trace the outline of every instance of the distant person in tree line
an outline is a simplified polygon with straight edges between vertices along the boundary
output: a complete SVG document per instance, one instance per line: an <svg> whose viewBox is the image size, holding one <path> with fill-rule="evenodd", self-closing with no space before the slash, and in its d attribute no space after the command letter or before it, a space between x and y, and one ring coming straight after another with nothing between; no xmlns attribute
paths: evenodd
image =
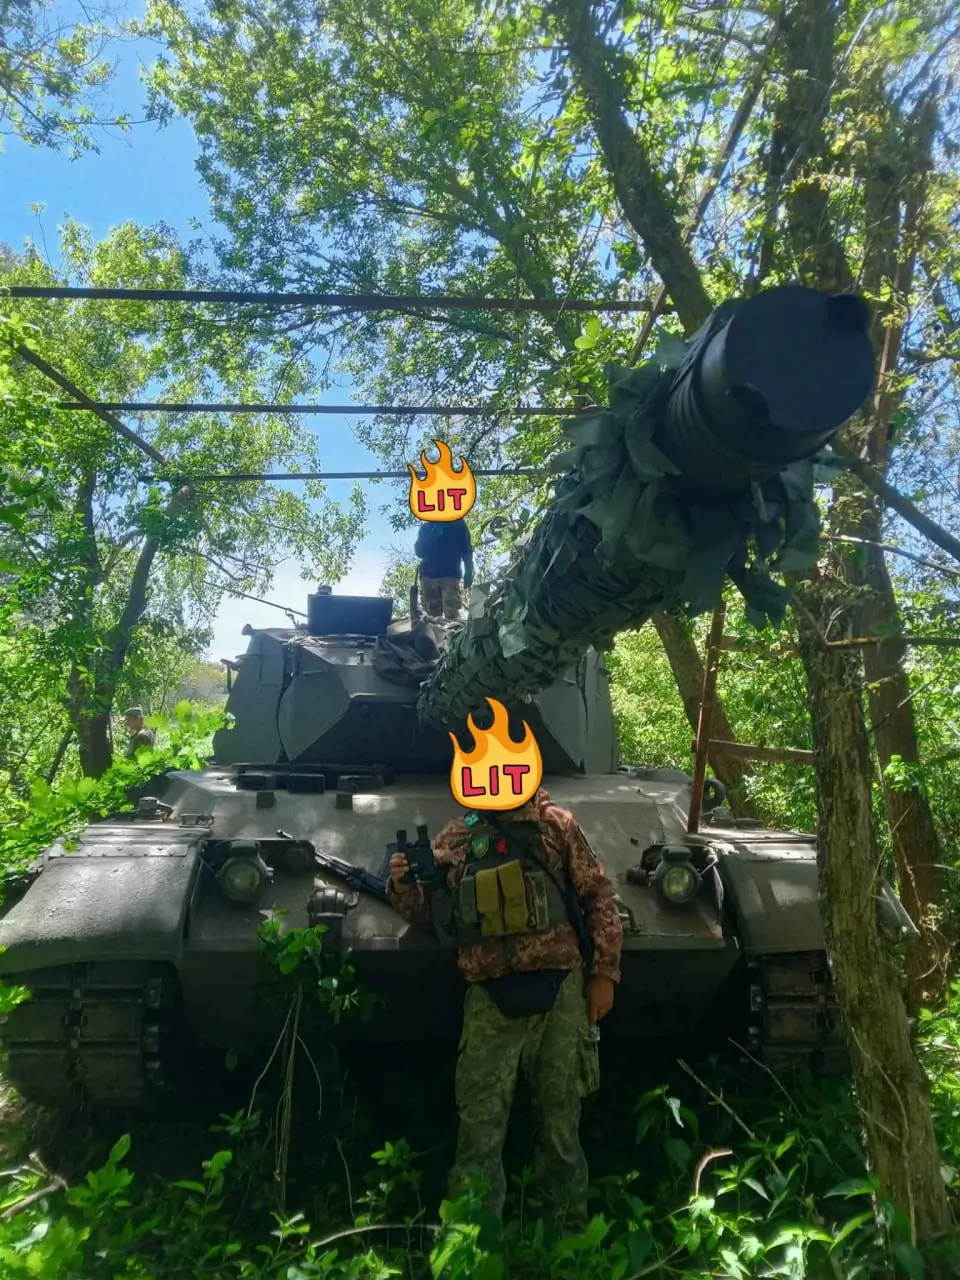
<svg viewBox="0 0 960 1280"><path fill-rule="evenodd" d="M141 748L152 748L155 744L155 733L144 725L143 709L138 706L128 707L124 714L125 727L131 736L127 747L126 756L133 759Z"/></svg>
<svg viewBox="0 0 960 1280"><path fill-rule="evenodd" d="M469 531L463 519L446 522L422 522L414 549L419 561L422 609L426 615L454 621L459 618L461 603L461 581L468 590L473 585L473 552Z"/></svg>

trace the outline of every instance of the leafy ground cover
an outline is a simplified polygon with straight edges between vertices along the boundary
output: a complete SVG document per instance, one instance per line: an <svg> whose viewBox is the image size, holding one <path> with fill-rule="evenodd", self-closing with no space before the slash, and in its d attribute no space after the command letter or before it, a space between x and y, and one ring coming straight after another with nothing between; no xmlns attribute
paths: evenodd
<svg viewBox="0 0 960 1280"><path fill-rule="evenodd" d="M407 1053L390 1060L356 1057L323 1085L299 1068L292 1101L293 1141L283 1183L277 1177L284 1090L260 1092L252 1107L241 1080L234 1080L203 1114L171 1123L74 1117L66 1124L8 1100L4 1128L4 1184L0 1201L0 1258L4 1274L111 1280L115 1277L376 1278L390 1276L534 1280L546 1276L624 1280L642 1276L924 1277L929 1271L891 1207L877 1202L859 1139L855 1105L843 1080L815 1081L802 1070L774 1075L707 1062L689 1068L616 1050L606 1055L604 1091L587 1106L583 1131L594 1174L592 1219L583 1235L564 1236L543 1217L522 1162L531 1119L522 1099L508 1154L513 1187L502 1232L484 1216L477 1193L454 1203L442 1201L443 1172L454 1135L452 1120L429 1100L452 1097L450 1065ZM933 1083L945 1176L957 1189L960 1154L959 986L948 1012L923 1018L921 1036ZM941 1266L960 1263L955 1241L943 1240Z"/></svg>

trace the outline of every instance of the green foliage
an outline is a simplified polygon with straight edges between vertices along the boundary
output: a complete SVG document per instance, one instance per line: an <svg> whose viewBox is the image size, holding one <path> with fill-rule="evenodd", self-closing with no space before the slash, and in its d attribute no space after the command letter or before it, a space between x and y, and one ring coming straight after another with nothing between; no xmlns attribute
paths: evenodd
<svg viewBox="0 0 960 1280"><path fill-rule="evenodd" d="M724 631L738 639L738 648L724 653L719 667L718 688L728 715L742 741L761 746L809 749L811 741L804 674L794 651L795 635L791 627L758 631L747 623L742 604L730 601ZM611 690L623 761L691 770L691 732L665 652L652 626L638 632L621 634L607 660L612 673ZM812 774L806 767L787 764L756 764L746 781L746 793L765 821L794 830L814 830L816 821ZM709 620L703 617L690 624L701 656L705 651Z"/></svg>
<svg viewBox="0 0 960 1280"><path fill-rule="evenodd" d="M302 990L329 1015L335 1025L346 1015L368 1018L376 1006L377 997L358 984L350 952L328 951L324 946L325 925L302 928L287 927L284 922L286 912L277 910L258 927L258 937L263 957L269 969L280 977L279 990Z"/></svg>
<svg viewBox="0 0 960 1280"><path fill-rule="evenodd" d="M156 747L139 751L134 759L119 757L102 777L65 777L51 785L37 778L26 796L0 792L0 866L7 875L21 870L51 844L90 821L132 808L130 792L167 770L201 769L210 750L212 733L224 723L223 712L186 703L177 704L169 721L155 716L149 721L158 733Z"/></svg>
<svg viewBox="0 0 960 1280"><path fill-rule="evenodd" d="M185 701L222 706L227 695L226 672L222 664L199 658L187 658L179 675L178 681L175 686L170 679L160 697L160 710L171 698L174 702Z"/></svg>
<svg viewBox="0 0 960 1280"><path fill-rule="evenodd" d="M28 144L66 149L73 157L85 150L99 150L94 135L106 127L128 132L131 123L126 113L99 115L96 109L102 91L112 78L113 68L104 54L110 41L123 33L106 7L82 5L83 22L64 22L53 0L9 0L3 5L0 33L0 117L5 125L1 133L18 136Z"/></svg>
<svg viewBox="0 0 960 1280"><path fill-rule="evenodd" d="M201 653L219 602L231 590L255 592L268 588L277 563L293 555L306 576L336 582L345 571L363 524L365 506L357 490L346 507L328 500L319 484L307 481L297 493L266 484L245 486L241 500L230 487L182 487L178 482L144 483L144 453L92 414L56 414L48 385L24 365L13 366L12 343L23 340L88 393L107 399L135 399L160 387L160 399L267 399L278 359L285 361L285 396L295 396L311 381L305 365L276 346L272 353L212 327L205 362L196 361L193 333L176 314L144 304L83 304L23 301L0 346L0 455L5 459L0 488L0 556L13 567L4 602L4 632L15 634L17 651L0 657L36 668L32 682L57 720L53 742L70 726L75 730L84 772L97 774L110 762L105 720L118 696L162 700L165 682ZM184 287L194 276L192 257L167 227L118 227L99 245L71 221L61 228L62 270L56 274L33 248L7 263L6 280L27 284L86 283ZM161 415L138 425L143 438L169 462L169 471L221 470L224 457L245 471L320 469L316 437L290 419L264 421ZM0 718L23 721L13 700Z"/></svg>
<svg viewBox="0 0 960 1280"><path fill-rule="evenodd" d="M621 1172L600 1177L593 1186L594 1213L580 1234L565 1234L539 1213L528 1192L528 1169L517 1177L502 1227L483 1210L483 1184L477 1180L459 1200L442 1202L437 1219L423 1204L424 1157L402 1139L386 1140L370 1157L347 1166L346 1194L312 1222L303 1212L279 1211L263 1194L271 1151L263 1110L226 1114L212 1130L216 1145L182 1175L145 1179L131 1167L140 1139L123 1132L93 1166L66 1190L34 1157L7 1173L0 1209L18 1211L0 1223L0 1258L6 1275L58 1276L58 1280L111 1280L120 1275L164 1280L183 1275L208 1275L220 1280L300 1280L305 1277L359 1280L405 1275L415 1280L503 1280L634 1280L641 1275L721 1276L736 1280L765 1276L799 1280L868 1280L893 1273L894 1258L908 1276L929 1276L938 1260L948 1270L956 1262L955 1241L942 1241L938 1256L923 1257L898 1233L904 1225L887 1205L873 1213L874 1179L866 1174L854 1101L845 1085L818 1085L802 1069L772 1078L711 1074L725 1101L719 1109L677 1078L621 1100L611 1121ZM960 989L947 1012L925 1019L935 1038L956 1033ZM310 1142L302 1144L304 1188L316 1179ZM344 1142L357 1112L343 1109ZM947 1151L951 1131L940 1128L941 1143ZM350 1187L368 1186L353 1203ZM394 1087L405 1086L401 1069Z"/></svg>

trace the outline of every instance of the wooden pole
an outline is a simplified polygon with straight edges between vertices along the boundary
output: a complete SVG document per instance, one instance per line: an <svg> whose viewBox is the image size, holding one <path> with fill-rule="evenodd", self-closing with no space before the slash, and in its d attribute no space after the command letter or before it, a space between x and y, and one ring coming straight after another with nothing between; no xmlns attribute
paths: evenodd
<svg viewBox="0 0 960 1280"><path fill-rule="evenodd" d="M701 703L698 718L693 779L687 827L688 834L695 834L698 830L705 783L711 724L716 695L716 686L726 608L726 604L721 600L714 612L707 647Z"/></svg>

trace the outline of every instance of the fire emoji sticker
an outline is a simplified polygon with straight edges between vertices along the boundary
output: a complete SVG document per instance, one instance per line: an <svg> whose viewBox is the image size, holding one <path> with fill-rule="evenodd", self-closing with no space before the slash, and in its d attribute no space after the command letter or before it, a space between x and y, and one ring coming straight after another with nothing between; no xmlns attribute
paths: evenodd
<svg viewBox="0 0 960 1280"><path fill-rule="evenodd" d="M421 453L420 460L426 479L420 479L412 464L407 464L411 477L409 503L412 514L422 521L443 522L458 520L470 511L476 500L476 481L465 458L460 456L459 469L455 469L450 448L443 442L434 440L440 455L438 462L432 463L427 460L425 451Z"/></svg>
<svg viewBox="0 0 960 1280"><path fill-rule="evenodd" d="M523 720L524 738L519 744L510 737L508 711L501 702L487 698L494 715L493 726L488 730L479 729L468 714L467 725L476 745L471 752L463 752L455 735L450 733L454 748L454 758L451 774L451 789L455 800L466 808L484 810L502 810L516 808L534 798L542 779L542 761L537 743L527 723Z"/></svg>

